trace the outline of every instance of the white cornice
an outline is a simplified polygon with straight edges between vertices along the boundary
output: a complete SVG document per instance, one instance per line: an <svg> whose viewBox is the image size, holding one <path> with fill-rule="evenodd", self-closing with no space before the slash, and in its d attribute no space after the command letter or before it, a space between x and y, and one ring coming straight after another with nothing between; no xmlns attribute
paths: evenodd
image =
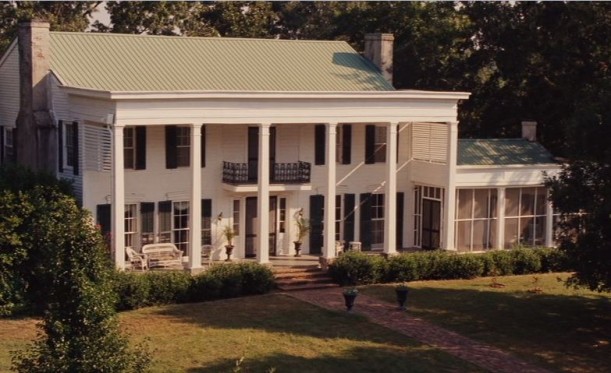
<svg viewBox="0 0 611 373"><path fill-rule="evenodd" d="M260 99L289 100L302 99L300 100L317 99L374 99L403 100L407 99L416 100L453 100L468 99L471 93L465 92L421 91L413 90L358 92L288 92L234 91L206 91L154 92L115 92L62 86L61 88L68 94L108 100L154 100L209 99Z"/></svg>

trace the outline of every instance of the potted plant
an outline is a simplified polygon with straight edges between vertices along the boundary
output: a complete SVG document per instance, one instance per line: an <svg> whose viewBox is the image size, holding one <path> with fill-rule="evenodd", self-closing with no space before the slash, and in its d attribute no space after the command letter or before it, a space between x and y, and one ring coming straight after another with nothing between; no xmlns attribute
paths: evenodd
<svg viewBox="0 0 611 373"><path fill-rule="evenodd" d="M301 247L303 240L306 236L310 230L310 226L308 220L301 215L296 218L297 230L297 239L294 243L295 247L295 253L296 251L295 257L300 257L300 253Z"/></svg>
<svg viewBox="0 0 611 373"><path fill-rule="evenodd" d="M398 303L401 310L405 310L405 305L407 298L407 296L409 291L408 287L406 283L398 284L395 288L396 298Z"/></svg>
<svg viewBox="0 0 611 373"><path fill-rule="evenodd" d="M233 239L236 235L236 233L232 226L228 225L223 228L222 234L225 238L227 242L227 245L225 245L226 253L227 256L226 261L231 261L231 255L234 248L233 241Z"/></svg>
<svg viewBox="0 0 611 373"><path fill-rule="evenodd" d="M345 305L347 309L349 313L352 309L354 305L355 300L358 294L358 289L354 287L350 287L352 288L347 288L343 290L343 296L345 301Z"/></svg>

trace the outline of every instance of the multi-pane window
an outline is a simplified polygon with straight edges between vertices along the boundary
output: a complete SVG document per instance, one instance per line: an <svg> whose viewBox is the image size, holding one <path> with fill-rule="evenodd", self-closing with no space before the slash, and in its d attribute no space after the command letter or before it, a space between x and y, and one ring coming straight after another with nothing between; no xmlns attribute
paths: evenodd
<svg viewBox="0 0 611 373"><path fill-rule="evenodd" d="M505 237L504 248L511 248L519 245L530 246L534 246L543 245L545 240L546 222L547 194L546 189L542 187L536 188L507 188L505 194Z"/></svg>
<svg viewBox="0 0 611 373"><path fill-rule="evenodd" d="M183 202L173 202L173 209L172 213L173 223L172 229L173 235L173 242L179 250L182 250L184 254L188 255L189 231L189 202Z"/></svg>
<svg viewBox="0 0 611 373"><path fill-rule="evenodd" d="M373 194L371 197L371 210L372 244L384 244L384 194Z"/></svg>
<svg viewBox="0 0 611 373"><path fill-rule="evenodd" d="M342 234L342 199L341 195L337 195L336 197L335 210L335 240L341 240Z"/></svg>
<svg viewBox="0 0 611 373"><path fill-rule="evenodd" d="M75 127L73 123L64 123L64 152L65 156L64 158L65 166L70 167L74 167L75 152L74 145L74 135Z"/></svg>
<svg viewBox="0 0 611 373"><path fill-rule="evenodd" d="M124 169L135 169L135 162L136 158L135 154L136 148L135 129L132 127L125 127L124 130Z"/></svg>
<svg viewBox="0 0 611 373"><path fill-rule="evenodd" d="M140 216L141 224L140 222L141 230L141 245L151 244L155 242L154 212L154 203L142 203L140 207Z"/></svg>
<svg viewBox="0 0 611 373"><path fill-rule="evenodd" d="M125 204L124 220L125 240L125 246L127 247L134 248L136 244L137 226L138 228L137 219L137 204Z"/></svg>
<svg viewBox="0 0 611 373"><path fill-rule="evenodd" d="M159 207L159 237L158 242L163 243L167 243L172 242L172 209L170 200L164 202L160 202Z"/></svg>
<svg viewBox="0 0 611 373"><path fill-rule="evenodd" d="M177 167L190 167L190 127L177 127L176 150L176 162Z"/></svg>
<svg viewBox="0 0 611 373"><path fill-rule="evenodd" d="M441 244L441 235L442 221L441 217L444 200L444 189L430 186L416 186L414 192L414 246L425 248L439 248Z"/></svg>
<svg viewBox="0 0 611 373"><path fill-rule="evenodd" d="M497 211L497 193L496 189L459 189L457 192L456 225L456 246L459 251L479 251L492 248L496 241Z"/></svg>
<svg viewBox="0 0 611 373"><path fill-rule="evenodd" d="M386 128L382 126L376 126L375 129L374 152L374 163L382 163L386 162L386 151L387 137Z"/></svg>
<svg viewBox="0 0 611 373"><path fill-rule="evenodd" d="M416 187L414 191L414 246L421 247L421 228L422 214L421 191L421 187Z"/></svg>

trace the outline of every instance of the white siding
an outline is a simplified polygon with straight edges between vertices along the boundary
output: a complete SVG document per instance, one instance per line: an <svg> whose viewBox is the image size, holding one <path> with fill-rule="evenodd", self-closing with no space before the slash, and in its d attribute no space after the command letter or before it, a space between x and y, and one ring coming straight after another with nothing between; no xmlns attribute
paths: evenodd
<svg viewBox="0 0 611 373"><path fill-rule="evenodd" d="M18 51L15 42L7 51L4 58L0 63L0 126L5 126L14 127L19 111L19 66Z"/></svg>
<svg viewBox="0 0 611 373"><path fill-rule="evenodd" d="M50 79L51 93L51 109L53 112L55 119L62 119L71 118L70 113L69 99L67 94L59 88L60 83L54 75L51 75Z"/></svg>

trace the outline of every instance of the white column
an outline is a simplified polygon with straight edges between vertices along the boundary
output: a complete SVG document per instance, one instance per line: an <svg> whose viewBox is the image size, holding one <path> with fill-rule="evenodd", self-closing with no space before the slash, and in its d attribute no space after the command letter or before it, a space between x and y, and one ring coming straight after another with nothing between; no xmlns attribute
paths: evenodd
<svg viewBox="0 0 611 373"><path fill-rule="evenodd" d="M390 255L396 254L397 250L396 245L396 215L397 175L397 131L398 123L392 122L387 124L386 159L387 168L386 169L385 198L385 204L384 209L385 213L384 222L384 253Z"/></svg>
<svg viewBox="0 0 611 373"><path fill-rule="evenodd" d="M553 238L553 234L554 230L553 223L554 223L553 218L554 211L553 210L553 205L551 201L549 201L550 194L547 190L546 215L546 221L545 244L546 247L553 247L554 245Z"/></svg>
<svg viewBox="0 0 611 373"><path fill-rule="evenodd" d="M443 228L445 232L442 237L443 241L441 247L447 250L456 250L455 245L455 219L456 197L456 185L455 181L456 177L457 153L458 131L458 122L447 122L448 130L448 142L447 165L448 174L447 175L447 184L445 189L443 217Z"/></svg>
<svg viewBox="0 0 611 373"><path fill-rule="evenodd" d="M257 206L257 213L259 225L257 239L258 237L258 248L257 259L258 263L269 263L269 199L270 195L269 190L270 166L269 159L270 155L269 151L270 141L270 123L261 123L259 126L259 142L258 165L258 183Z"/></svg>
<svg viewBox="0 0 611 373"><path fill-rule="evenodd" d="M190 228L189 256L188 263L190 269L196 269L201 268L201 178L201 132L202 124L192 124L191 129L191 182L190 215Z"/></svg>
<svg viewBox="0 0 611 373"><path fill-rule="evenodd" d="M504 226L505 214L506 192L505 194L506 189L503 187L499 187L501 188L497 188L497 214L496 235L497 241L495 244L495 248L500 250L504 248L504 243L505 239L504 237L505 233Z"/></svg>
<svg viewBox="0 0 611 373"><path fill-rule="evenodd" d="M113 151L111 206L112 215L111 224L112 248L114 252L114 257L116 268L121 270L125 269L125 236L124 225L125 203L124 157L124 126L120 124L114 124L112 127L112 153Z"/></svg>
<svg viewBox="0 0 611 373"><path fill-rule="evenodd" d="M327 181L325 192L324 225L324 233L323 258L335 258L335 213L336 205L335 201L336 193L336 137L337 123L327 123L326 146Z"/></svg>

